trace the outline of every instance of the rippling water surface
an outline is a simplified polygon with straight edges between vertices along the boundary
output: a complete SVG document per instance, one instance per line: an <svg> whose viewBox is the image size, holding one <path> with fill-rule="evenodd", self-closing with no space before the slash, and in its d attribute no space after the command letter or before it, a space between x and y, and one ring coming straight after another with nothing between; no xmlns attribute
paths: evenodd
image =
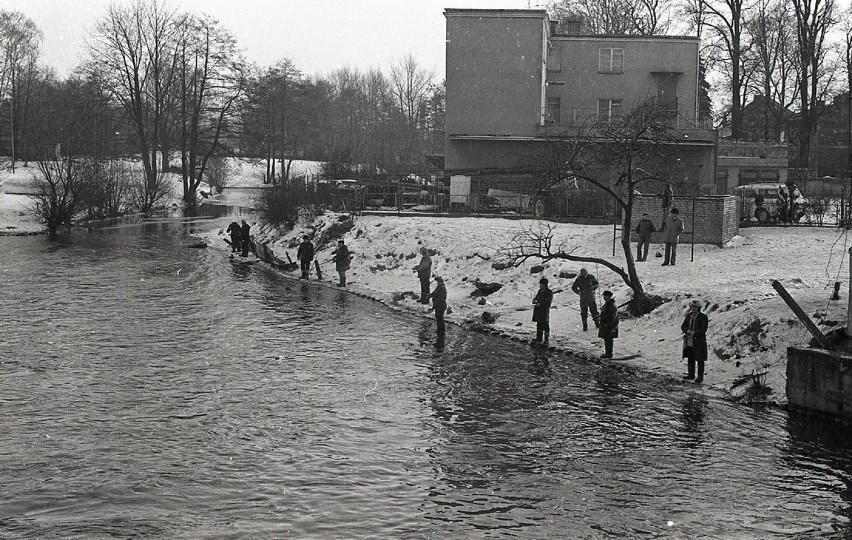
<svg viewBox="0 0 852 540"><path fill-rule="evenodd" d="M446 340L436 341L432 321L397 313L344 292L287 279L264 266L235 263L223 251L190 249L188 231L205 224L167 220L77 234L63 246L38 238L0 237L0 472L0 537L21 538L814 538L852 538L852 446L842 426L773 410L757 411L716 400L652 374L535 351L516 343L449 328Z"/></svg>

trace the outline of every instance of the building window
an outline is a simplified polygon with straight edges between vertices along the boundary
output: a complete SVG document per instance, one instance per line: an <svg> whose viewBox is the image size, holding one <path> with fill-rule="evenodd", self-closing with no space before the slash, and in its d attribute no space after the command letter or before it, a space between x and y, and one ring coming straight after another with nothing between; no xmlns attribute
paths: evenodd
<svg viewBox="0 0 852 540"><path fill-rule="evenodd" d="M618 99L598 99L598 120L604 122L611 122L620 119L622 114L622 100Z"/></svg>
<svg viewBox="0 0 852 540"><path fill-rule="evenodd" d="M560 124L561 104L561 99L558 97L549 97L546 99L545 122L546 125Z"/></svg>
<svg viewBox="0 0 852 540"><path fill-rule="evenodd" d="M560 46L551 46L548 51L547 64L547 72L560 72L562 69L562 50Z"/></svg>
<svg viewBox="0 0 852 540"><path fill-rule="evenodd" d="M604 73L623 73L624 48L601 48L599 51L599 72Z"/></svg>

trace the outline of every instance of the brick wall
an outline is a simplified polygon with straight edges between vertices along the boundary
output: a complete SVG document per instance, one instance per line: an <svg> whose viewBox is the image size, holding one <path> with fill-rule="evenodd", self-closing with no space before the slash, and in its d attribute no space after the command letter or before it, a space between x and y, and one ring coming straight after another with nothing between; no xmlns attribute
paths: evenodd
<svg viewBox="0 0 852 540"><path fill-rule="evenodd" d="M791 406L852 418L852 357L819 349L804 349L789 347L787 351L787 375L786 392L788 401Z"/></svg>
<svg viewBox="0 0 852 540"><path fill-rule="evenodd" d="M691 242L693 232L695 244L712 244L722 246L739 233L739 223L736 197L729 195L719 196L683 197L674 197L673 208L677 208L684 223L685 232L681 237L680 242L687 244ZM633 216L634 230L643 213L648 213L650 218L660 230L663 216L660 196L654 195L638 195L634 201ZM651 243L663 243L663 235L659 232L652 236ZM693 227L693 207L695 216L694 231Z"/></svg>

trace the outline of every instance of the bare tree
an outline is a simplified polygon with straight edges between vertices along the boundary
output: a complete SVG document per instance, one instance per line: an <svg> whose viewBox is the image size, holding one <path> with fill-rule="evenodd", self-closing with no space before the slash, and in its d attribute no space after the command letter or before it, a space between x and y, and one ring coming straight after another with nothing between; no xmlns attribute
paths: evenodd
<svg viewBox="0 0 852 540"><path fill-rule="evenodd" d="M665 34L671 26L669 7L670 3L659 0L558 0L550 3L548 10L556 20L562 21L569 18L581 18L586 31L592 34L633 35L648 35Z"/></svg>
<svg viewBox="0 0 852 540"><path fill-rule="evenodd" d="M22 130L26 123L31 88L37 73L37 66L43 34L31 19L19 12L0 10L0 53L3 57L0 67L0 99L6 98L9 103L10 138L11 152L11 168L14 173L16 155L16 145L20 143Z"/></svg>
<svg viewBox="0 0 852 540"><path fill-rule="evenodd" d="M778 140L781 131L786 130L787 112L795 100L795 90L797 74L794 46L795 42L788 4L785 0L758 0L754 8L753 16L744 23L751 37L753 46L755 76L752 80L755 94L761 94L766 102L762 112L763 118L761 128L763 140Z"/></svg>
<svg viewBox="0 0 852 540"><path fill-rule="evenodd" d="M149 214L168 198L173 195L173 185L169 180L165 173L158 173L152 181L143 171L143 174L131 173L129 196L131 206L138 211L144 214Z"/></svg>
<svg viewBox="0 0 852 540"><path fill-rule="evenodd" d="M712 48L708 53L715 60L709 63L725 75L729 91L731 136L735 139L743 138L743 110L747 97L748 83L753 71L749 61L750 42L745 27L749 7L745 0L695 0L688 3L689 17L699 30L709 31Z"/></svg>
<svg viewBox="0 0 852 540"><path fill-rule="evenodd" d="M141 156L145 180L155 192L158 181L158 153L162 148L173 97L178 55L177 45L182 34L184 18L159 0L139 0L129 8L114 4L109 7L105 16L97 21L95 30L89 42L90 68L94 76L123 109L137 149ZM164 151L163 165L168 161Z"/></svg>
<svg viewBox="0 0 852 540"><path fill-rule="evenodd" d="M810 164L810 149L812 136L815 132L819 114L819 104L831 82L833 71L824 69L829 47L827 41L830 32L836 24L834 0L792 0L795 16L798 45L800 71L799 76L799 103L801 116L799 134L799 167L808 168Z"/></svg>
<svg viewBox="0 0 852 540"><path fill-rule="evenodd" d="M434 76L432 72L421 67L413 56L409 54L400 59L391 67L390 84L394 102L400 113L404 122L405 136L401 154L410 160L418 158L422 162L422 156L425 152L425 137L420 135L425 134L426 113L430 90ZM409 161L406 165L411 167L416 163Z"/></svg>
<svg viewBox="0 0 852 540"><path fill-rule="evenodd" d="M50 239L56 239L59 228L66 226L71 226L84 209L82 203L86 195L88 174L87 170L91 166L91 161L78 161L68 157L55 156L45 159L41 159L37 161L39 174L33 177L34 194L30 196L34 202L35 212L47 226Z"/></svg>
<svg viewBox="0 0 852 540"><path fill-rule="evenodd" d="M678 167L676 140L681 139L669 125L669 116L651 101L639 106L621 118L598 122L578 135L568 135L551 138L542 156L552 164L548 171L554 183L568 178L585 182L608 195L622 213L622 232L621 245L627 269L611 261L597 256L580 256L573 254L577 246L554 245L553 231L550 227L529 228L518 233L501 251L510 264L517 265L531 258L542 260L562 259L601 264L616 273L633 291L631 309L635 314L648 311L647 298L636 268L631 247L632 213L638 187L649 181L669 181L677 171Z"/></svg>
<svg viewBox="0 0 852 540"><path fill-rule="evenodd" d="M180 138L184 204L194 205L196 201L196 192L203 178L208 162L217 152L225 135L229 133L235 121L238 102L244 93L246 79L244 70L245 60L239 55L234 37L214 19L204 16L196 16L185 19L186 31L179 47L179 69Z"/></svg>
<svg viewBox="0 0 852 540"><path fill-rule="evenodd" d="M852 182L852 5L846 12L844 20L844 57L847 79L847 174Z"/></svg>

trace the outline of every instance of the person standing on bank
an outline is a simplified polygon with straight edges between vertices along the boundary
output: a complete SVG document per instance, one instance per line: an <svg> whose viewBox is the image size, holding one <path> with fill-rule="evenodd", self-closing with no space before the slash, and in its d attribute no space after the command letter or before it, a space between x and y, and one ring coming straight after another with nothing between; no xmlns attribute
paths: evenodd
<svg viewBox="0 0 852 540"><path fill-rule="evenodd" d="M241 250L240 243L241 230L239 222L233 221L235 222L231 222L225 232L230 234L230 244L233 252L238 252Z"/></svg>
<svg viewBox="0 0 852 540"><path fill-rule="evenodd" d="M442 335L445 331L445 327L444 314L447 309L447 290L442 277L436 275L434 278L436 282L436 288L427 296L431 299L433 308L435 312L435 317L437 328L437 332Z"/></svg>
<svg viewBox="0 0 852 540"><path fill-rule="evenodd" d="M676 253L680 235L684 230L684 222L679 216L679 210L675 208L671 210L671 214L665 233L665 257L662 266L675 265L676 261Z"/></svg>
<svg viewBox="0 0 852 540"><path fill-rule="evenodd" d="M305 235L302 242L299 246L297 253L297 259L300 261L301 275L300 279L309 279L311 264L315 254L315 249L308 236Z"/></svg>
<svg viewBox="0 0 852 540"><path fill-rule="evenodd" d="M242 249L241 256L244 257L248 256L248 253L251 246L251 242L250 231L251 227L247 224L244 218L241 222L241 236L240 241Z"/></svg>
<svg viewBox="0 0 852 540"><path fill-rule="evenodd" d="M350 267L351 253L341 237L338 241L337 247L333 253L333 260L335 263L335 268L339 275L339 280L338 287L346 287L346 272Z"/></svg>
<svg viewBox="0 0 852 540"><path fill-rule="evenodd" d="M650 220L647 213L643 213L643 216L636 228L636 231L638 235L636 262L644 262L647 258L647 254L649 249L651 234L657 231L652 220Z"/></svg>
<svg viewBox="0 0 852 540"><path fill-rule="evenodd" d="M683 378L689 380L694 378L696 383L704 382L704 368L708 355L706 336L709 320L706 314L701 312L702 303L698 300L692 300L689 305L690 309L681 325L681 329L684 335L682 357L687 359L688 373Z"/></svg>
<svg viewBox="0 0 852 540"><path fill-rule="evenodd" d="M595 326L598 326L598 311L595 299L595 291L598 287L598 282L594 275L589 274L585 268L582 268L579 275L574 282L571 290L580 296L580 308L583 331L588 331L587 319L590 310Z"/></svg>
<svg viewBox="0 0 852 540"><path fill-rule="evenodd" d="M549 345L549 336L550 332L549 321L549 315L553 297L553 292L548 286L548 282L547 278L540 278L540 287L536 295L533 300L533 315L532 320L537 323L536 330L536 337L533 343L541 343L545 345Z"/></svg>
<svg viewBox="0 0 852 540"><path fill-rule="evenodd" d="M420 283L421 288L420 299L420 304L429 304L430 290L430 280L431 276L432 260L426 247L421 247L420 252L422 257L419 264L412 269L417 273Z"/></svg>
<svg viewBox="0 0 852 540"><path fill-rule="evenodd" d="M673 190L670 182L666 182L666 184L662 194L661 195L662 200L663 218L661 230L665 231L667 224L669 215L673 200Z"/></svg>
<svg viewBox="0 0 852 540"><path fill-rule="evenodd" d="M601 358L613 358L613 340L618 337L618 311L611 291L608 290L603 292L604 303L601 310L598 336L604 339L605 351Z"/></svg>

